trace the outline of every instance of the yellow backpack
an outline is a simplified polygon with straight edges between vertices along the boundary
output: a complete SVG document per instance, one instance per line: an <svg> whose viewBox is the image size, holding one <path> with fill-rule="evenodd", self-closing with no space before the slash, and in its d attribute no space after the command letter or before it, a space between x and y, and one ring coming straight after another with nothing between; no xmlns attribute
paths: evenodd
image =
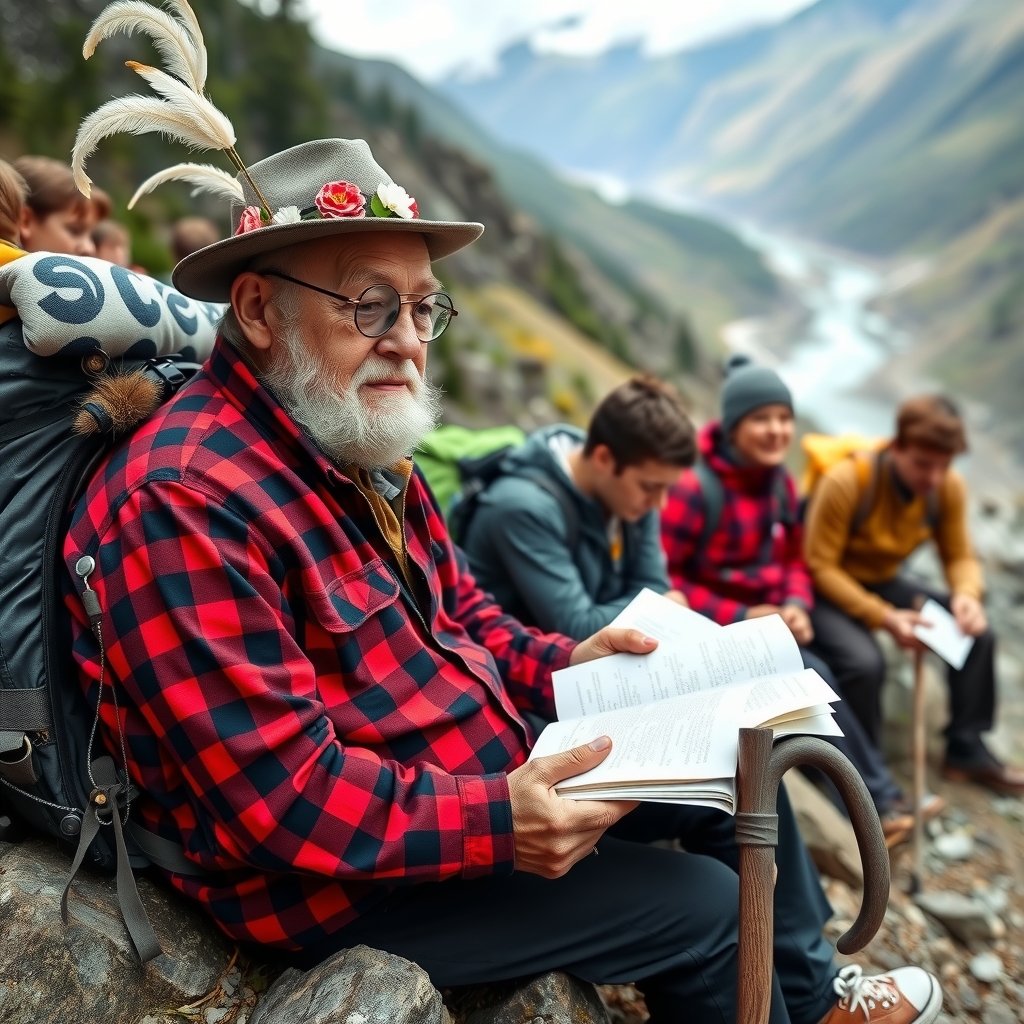
<svg viewBox="0 0 1024 1024"><path fill-rule="evenodd" d="M803 437L801 444L806 460L800 486L803 498L809 498L819 481L831 467L845 459L861 453L875 454L887 444L886 439L872 439L860 434L852 433L833 435L810 433ZM874 460L858 459L858 476L862 492L869 482L870 473L864 474L864 478L860 479L863 473L862 466L868 469Z"/></svg>
<svg viewBox="0 0 1024 1024"><path fill-rule="evenodd" d="M854 533L870 516L877 496L879 479L888 439L867 437L856 433L833 435L811 433L802 437L801 446L807 458L800 485L804 506L809 501L817 484L830 468L846 458L855 458L860 501L850 526L850 534ZM926 501L925 520L934 533L939 517L938 494L931 494Z"/></svg>

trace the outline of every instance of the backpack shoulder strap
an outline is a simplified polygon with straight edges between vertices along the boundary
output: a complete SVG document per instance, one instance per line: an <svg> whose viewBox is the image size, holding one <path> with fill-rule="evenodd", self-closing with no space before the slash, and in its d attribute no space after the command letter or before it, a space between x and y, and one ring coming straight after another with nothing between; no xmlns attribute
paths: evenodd
<svg viewBox="0 0 1024 1024"><path fill-rule="evenodd" d="M853 457L857 468L857 479L860 499L849 529L850 534L855 533L869 518L877 498L884 454L884 449L874 453L855 453Z"/></svg>
<svg viewBox="0 0 1024 1024"><path fill-rule="evenodd" d="M580 528L579 511L575 500L567 488L540 470L534 471L525 468L517 470L512 474L529 480L547 492L558 502L566 526L567 544L571 552L575 553L578 545Z"/></svg>
<svg viewBox="0 0 1024 1024"><path fill-rule="evenodd" d="M773 487L773 496L779 522L788 527L795 525L800 521L800 502L798 496L788 487L789 473L783 468L776 473Z"/></svg>
<svg viewBox="0 0 1024 1024"><path fill-rule="evenodd" d="M925 520L933 535L937 530L941 516L941 495L940 489L930 493L926 499Z"/></svg>
<svg viewBox="0 0 1024 1024"><path fill-rule="evenodd" d="M696 551L703 551L710 539L717 529L721 520L724 504L724 489L721 479L704 460L700 459L694 464L693 471L699 485L704 505L704 520Z"/></svg>

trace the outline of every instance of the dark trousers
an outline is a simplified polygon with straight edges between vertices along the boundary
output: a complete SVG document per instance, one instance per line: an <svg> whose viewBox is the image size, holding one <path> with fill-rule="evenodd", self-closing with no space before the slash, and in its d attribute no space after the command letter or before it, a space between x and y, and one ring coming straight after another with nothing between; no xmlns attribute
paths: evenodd
<svg viewBox="0 0 1024 1024"><path fill-rule="evenodd" d="M859 772L879 813L883 814L902 798L902 792L893 779L878 747L868 735L849 702L845 699L834 705L836 722L845 734L841 737L825 737L844 754ZM846 695L829 666L824 660L805 648L801 648L805 668L813 668L837 692ZM834 802L845 812L845 807L837 789L826 776L814 769L807 769L807 774L825 787Z"/></svg>
<svg viewBox="0 0 1024 1024"><path fill-rule="evenodd" d="M831 666L842 694L876 746L881 740L881 688L885 679L885 661L879 645L867 628L834 605L819 598L811 614L815 637L811 648ZM981 746L980 734L992 728L995 708L995 635L989 630L976 639L962 670L948 669L951 719L945 733L951 749L964 754ZM915 579L901 576L868 588L898 608L916 608L924 597L931 597L948 609L950 597Z"/></svg>
<svg viewBox="0 0 1024 1024"><path fill-rule="evenodd" d="M597 984L636 982L645 994L653 1023L736 1024L738 857L732 817L716 810L644 803L614 827L598 844L599 856L587 856L562 877L551 881L521 871L505 877L411 885L397 890L325 944L306 951L301 966L310 966L339 949L362 943L411 959L424 968L438 988L532 976L558 968ZM780 790L778 868L775 902L775 970L770 1021L774 1024L816 1024L836 1002L830 986L836 972L822 927L832 914L797 830L784 790ZM647 846L655 839L678 838L688 853Z"/></svg>

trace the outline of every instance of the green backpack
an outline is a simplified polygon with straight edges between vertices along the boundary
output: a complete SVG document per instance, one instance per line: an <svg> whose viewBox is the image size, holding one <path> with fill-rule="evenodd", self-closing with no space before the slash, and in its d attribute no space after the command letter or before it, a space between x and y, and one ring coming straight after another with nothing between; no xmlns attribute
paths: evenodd
<svg viewBox="0 0 1024 1024"><path fill-rule="evenodd" d="M446 517L448 516L457 498L461 498L466 475L465 467L497 452L504 452L523 443L527 437L522 430L512 425L474 430L454 425L444 425L427 434L415 452L415 461L423 473Z"/></svg>
<svg viewBox="0 0 1024 1024"><path fill-rule="evenodd" d="M475 430L453 425L445 425L434 430L423 439L414 457L434 493L446 519L451 537L458 545L465 542L470 522L477 508L480 496L491 483L507 471L504 463L505 455L526 440L526 435L514 425ZM579 533L579 518L576 504L569 492L541 471L515 470L516 475L532 480L556 499L565 518L569 548L576 549Z"/></svg>

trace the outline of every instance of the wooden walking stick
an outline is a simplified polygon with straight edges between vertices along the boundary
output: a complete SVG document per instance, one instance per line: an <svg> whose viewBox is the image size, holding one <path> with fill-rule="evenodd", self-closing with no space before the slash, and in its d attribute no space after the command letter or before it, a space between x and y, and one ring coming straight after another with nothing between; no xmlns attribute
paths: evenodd
<svg viewBox="0 0 1024 1024"><path fill-rule="evenodd" d="M912 710L913 797L914 801L913 860L914 865L910 883L910 893L915 893L921 890L924 871L924 806L926 787L926 751L925 691L923 667L924 651L918 648L914 656L914 684Z"/></svg>
<svg viewBox="0 0 1024 1024"><path fill-rule="evenodd" d="M791 737L773 745L772 729L740 729L737 785L736 838L740 848L739 892L738 1009L737 1024L768 1024L774 955L773 916L775 847L778 841L776 804L778 789L785 772L798 765L811 765L821 770L834 781L850 814L863 865L864 889L862 904L856 921L836 944L841 953L852 953L864 947L880 928L888 902L890 882L889 861L879 818L861 777L848 759L829 743L812 736Z"/></svg>

